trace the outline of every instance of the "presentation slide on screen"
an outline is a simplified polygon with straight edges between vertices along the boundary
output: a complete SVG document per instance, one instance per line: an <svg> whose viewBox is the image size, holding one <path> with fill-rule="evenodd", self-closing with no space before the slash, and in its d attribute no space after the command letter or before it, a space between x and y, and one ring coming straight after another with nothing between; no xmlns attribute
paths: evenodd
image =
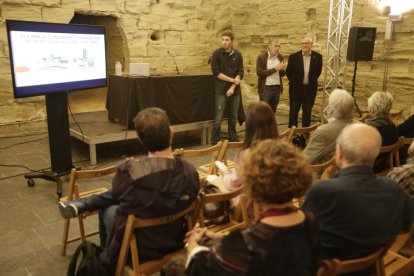
<svg viewBox="0 0 414 276"><path fill-rule="evenodd" d="M96 34L83 34L61 33L11 31L11 39L13 46L13 64L15 76L16 86L21 87L36 85L59 83L77 81L106 78L105 65L105 46L104 35Z"/></svg>

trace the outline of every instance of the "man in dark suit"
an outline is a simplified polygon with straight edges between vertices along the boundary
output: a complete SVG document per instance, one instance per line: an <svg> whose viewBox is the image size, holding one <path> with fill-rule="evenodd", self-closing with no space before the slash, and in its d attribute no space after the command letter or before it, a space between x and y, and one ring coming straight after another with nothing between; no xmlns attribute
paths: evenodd
<svg viewBox="0 0 414 276"><path fill-rule="evenodd" d="M311 36L306 36L302 39L301 46L301 50L290 55L288 61L288 65L286 70L286 74L289 80L289 94L290 102L289 123L289 127L298 126L298 114L301 107L302 107L302 127L306 127L310 126L312 109L315 100L318 83L318 79L321 73L322 67L322 55L312 50L313 40Z"/></svg>

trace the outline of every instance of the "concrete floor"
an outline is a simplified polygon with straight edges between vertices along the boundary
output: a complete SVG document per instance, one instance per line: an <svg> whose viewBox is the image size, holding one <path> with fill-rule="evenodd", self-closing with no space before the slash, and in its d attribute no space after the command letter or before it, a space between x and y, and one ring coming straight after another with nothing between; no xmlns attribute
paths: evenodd
<svg viewBox="0 0 414 276"><path fill-rule="evenodd" d="M45 134L21 137L0 138L0 250L0 275L66 275L68 263L78 245L77 241L68 246L66 256L60 256L61 238L63 222L57 207L56 184L47 180L35 179L35 187L28 187L27 182L23 175L31 170L38 170L50 168L49 150L47 133ZM123 143L115 143L99 145L97 151L99 155L98 166L102 167L122 161L125 156L138 156L136 140ZM72 140L72 158L74 166L91 169L89 162L88 146L79 141ZM176 137L174 141L174 147L198 147L199 139L190 133L184 133ZM86 229L97 229L97 215L87 218ZM108 178L97 183L91 184L91 188L105 186L109 188L112 181ZM280 133L286 128L286 118L277 118ZM194 160L195 166L206 162L208 160ZM63 192L65 197L67 180L64 179ZM71 229L78 230L77 224L72 222ZM89 238L94 242L99 243L97 236ZM239 128L241 137L243 134L243 128ZM223 126L223 130L227 130L227 126ZM230 156L235 156L233 152Z"/></svg>

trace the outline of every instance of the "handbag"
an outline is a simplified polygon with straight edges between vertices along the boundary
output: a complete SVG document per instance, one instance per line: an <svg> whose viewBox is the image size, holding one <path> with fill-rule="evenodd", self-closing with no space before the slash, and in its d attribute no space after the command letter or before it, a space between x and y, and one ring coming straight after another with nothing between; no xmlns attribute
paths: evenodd
<svg viewBox="0 0 414 276"><path fill-rule="evenodd" d="M86 240L79 245L71 259L69 265L67 273L68 276L87 276L92 275L109 276L110 274L108 269L100 260L99 255L103 250L103 248L91 242ZM77 265L79 256L82 252L82 258L79 262L79 265Z"/></svg>
<svg viewBox="0 0 414 276"><path fill-rule="evenodd" d="M204 204L203 209L205 220L206 218L205 225L207 226L225 224L230 222L231 203L228 201L223 202L213 203L208 203ZM217 186L211 183L207 182L206 183L200 192L206 194L223 193Z"/></svg>

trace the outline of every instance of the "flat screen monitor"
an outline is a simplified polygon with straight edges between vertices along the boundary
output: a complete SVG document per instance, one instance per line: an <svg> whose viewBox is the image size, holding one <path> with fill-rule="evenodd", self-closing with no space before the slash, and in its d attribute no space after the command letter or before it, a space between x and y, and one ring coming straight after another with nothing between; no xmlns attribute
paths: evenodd
<svg viewBox="0 0 414 276"><path fill-rule="evenodd" d="M11 20L6 20L14 96L16 98L29 97L59 92L94 88L107 86L105 30L104 26L47 23Z"/></svg>

